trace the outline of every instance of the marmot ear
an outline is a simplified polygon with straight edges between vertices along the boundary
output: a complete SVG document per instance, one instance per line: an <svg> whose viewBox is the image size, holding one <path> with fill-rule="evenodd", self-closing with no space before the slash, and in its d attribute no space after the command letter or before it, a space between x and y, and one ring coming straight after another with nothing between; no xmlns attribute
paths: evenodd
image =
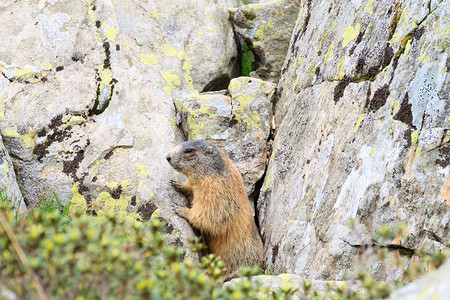
<svg viewBox="0 0 450 300"><path fill-rule="evenodd" d="M208 146L207 150L206 151L207 154L213 154L214 153L214 149L213 146Z"/></svg>

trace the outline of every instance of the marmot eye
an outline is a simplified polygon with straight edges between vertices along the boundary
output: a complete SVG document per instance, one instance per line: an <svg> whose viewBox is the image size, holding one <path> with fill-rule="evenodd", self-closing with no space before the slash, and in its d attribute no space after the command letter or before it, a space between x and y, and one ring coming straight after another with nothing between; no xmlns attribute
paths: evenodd
<svg viewBox="0 0 450 300"><path fill-rule="evenodd" d="M185 150L185 153L191 153L195 150L194 149L190 149L192 148Z"/></svg>

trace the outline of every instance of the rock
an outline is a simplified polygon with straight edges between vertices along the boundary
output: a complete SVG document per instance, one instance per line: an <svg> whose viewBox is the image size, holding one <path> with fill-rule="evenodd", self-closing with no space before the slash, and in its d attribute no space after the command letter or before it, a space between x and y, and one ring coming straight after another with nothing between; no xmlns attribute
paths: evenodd
<svg viewBox="0 0 450 300"><path fill-rule="evenodd" d="M0 193L2 193L1 198L5 198L12 203L19 214L27 213L27 209L25 204L19 187L17 183L13 164L9 154L3 143L2 138L0 134Z"/></svg>
<svg viewBox="0 0 450 300"><path fill-rule="evenodd" d="M449 247L450 195L449 163L448 151L450 136L448 96L450 91L448 71L449 55L447 35L449 6L444 2L439 2L432 11L422 2L408 1L401 5L387 1L346 1L342 2L304 1L302 6L275 97L275 113L276 127L273 152L258 203L258 211L267 261L275 273L288 272L314 279L340 279L351 264L355 252L366 244L393 245L410 253L416 249L441 250ZM406 223L405 233L384 242L374 235L381 226L389 225L393 230L398 223ZM377 269L377 276L387 281L401 277L402 272L392 265L392 269ZM357 220L353 230L346 225L353 219ZM404 265L408 265L412 257L402 256Z"/></svg>
<svg viewBox="0 0 450 300"><path fill-rule="evenodd" d="M1 299L8 300L14 300L18 299L16 294L10 291L5 288L2 287L1 282L0 285L0 295Z"/></svg>
<svg viewBox="0 0 450 300"><path fill-rule="evenodd" d="M403 287L392 293L388 299L393 300L402 300L425 299L447 299L450 294L450 260L447 260L441 267L434 271Z"/></svg>
<svg viewBox="0 0 450 300"><path fill-rule="evenodd" d="M183 91L178 95L177 106L183 131L189 140L198 139L205 139L217 145L224 150L243 176L245 186L248 196L254 191L255 185L264 173L267 159L267 140L269 136L272 116L271 112L272 106L270 101L275 88L275 84L248 77L240 77L232 80L228 88L231 96L220 93L200 93L193 91Z"/></svg>
<svg viewBox="0 0 450 300"><path fill-rule="evenodd" d="M276 82L280 79L280 74L289 46L290 41L300 7L300 1L296 0L284 0L280 1L260 1L263 3L245 5L235 9L230 10L230 17L235 26L235 30L249 47L254 54L255 58L252 68L255 72L255 75L264 80Z"/></svg>
<svg viewBox="0 0 450 300"><path fill-rule="evenodd" d="M34 204L45 191L53 191L64 202L99 215L113 210L128 220L161 218L169 222L168 229L177 244L185 243L194 236L187 222L173 215L168 204L179 196L167 183L178 175L165 160L166 153L184 138L175 124L174 95L182 89L214 90L226 87L230 79L239 73L238 54L232 27L228 20L228 7L238 5L239 1L222 1L218 2L177 0L169 3L158 1L146 2L89 0L66 3L60 1L22 2L0 2L2 24L0 54L0 127L5 143L13 158L19 183L27 203Z"/></svg>

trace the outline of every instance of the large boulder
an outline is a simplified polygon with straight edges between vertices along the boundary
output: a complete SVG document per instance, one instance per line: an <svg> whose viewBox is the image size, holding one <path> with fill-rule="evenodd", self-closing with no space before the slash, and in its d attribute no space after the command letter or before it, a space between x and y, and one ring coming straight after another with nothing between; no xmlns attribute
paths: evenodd
<svg viewBox="0 0 450 300"><path fill-rule="evenodd" d="M450 246L449 228L450 214L449 142L450 112L448 97L450 93L449 76L449 5L444 1L404 1L400 4L390 1L312 1L303 2L276 94L275 105L276 129L272 155L258 204L258 209L267 260L274 272L289 272L315 279L340 279L351 264L354 253L365 245L377 244L386 248L400 250L407 265L415 249L441 250ZM386 241L379 240L375 234L383 224L393 228L399 223L406 223L406 228L402 234ZM377 275L385 280L399 277L393 270L378 270ZM347 226L348 222L357 219L353 229Z"/></svg>
<svg viewBox="0 0 450 300"><path fill-rule="evenodd" d="M389 300L405 300L428 299L447 299L450 294L450 260L449 260L438 269L401 288L394 292L390 295Z"/></svg>
<svg viewBox="0 0 450 300"><path fill-rule="evenodd" d="M175 124L174 95L182 89L213 90L226 87L231 79L239 74L238 52L232 27L228 19L228 7L238 5L238 1L221 1L216 3L180 0L171 2L151 1L147 2L88 0L84 1L40 1L0 2L0 16L3 24L0 34L0 97L1 105L0 128L5 143L15 163L18 181L27 203L34 204L45 190L55 192L63 202L99 214L114 210L120 215L131 220L158 217L169 221L169 232L177 237L176 244L193 237L189 224L171 213L167 203L180 196L167 184L177 174L165 160L166 153L184 138Z"/></svg>

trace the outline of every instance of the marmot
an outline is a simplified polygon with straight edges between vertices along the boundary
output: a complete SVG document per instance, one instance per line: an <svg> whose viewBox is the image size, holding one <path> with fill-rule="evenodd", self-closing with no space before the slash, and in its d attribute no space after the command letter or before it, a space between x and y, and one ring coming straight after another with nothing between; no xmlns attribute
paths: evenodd
<svg viewBox="0 0 450 300"><path fill-rule="evenodd" d="M263 245L254 220L241 175L225 154L214 145L202 140L195 140L181 143L168 153L166 158L173 168L187 177L187 181L182 183L175 181L170 182L175 189L183 194L189 199L191 208L186 207L175 203L172 205L176 214L185 219L194 227L200 230L209 251L220 256L227 269L227 274L237 271L240 267L257 265L262 268L263 254Z"/></svg>

